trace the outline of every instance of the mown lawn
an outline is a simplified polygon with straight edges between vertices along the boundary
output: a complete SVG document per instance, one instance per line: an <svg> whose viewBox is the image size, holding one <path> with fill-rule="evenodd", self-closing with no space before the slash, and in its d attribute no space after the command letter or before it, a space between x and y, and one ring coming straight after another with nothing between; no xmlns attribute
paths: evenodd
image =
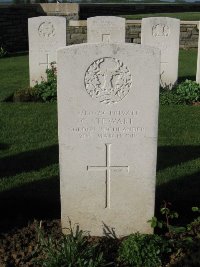
<svg viewBox="0 0 200 267"><path fill-rule="evenodd" d="M12 95L14 91L18 90L18 89L27 87L29 84L29 76L28 55L22 55L14 57L9 57L1 58L0 61L0 71L1 75L0 84L0 101L2 101Z"/></svg>
<svg viewBox="0 0 200 267"><path fill-rule="evenodd" d="M13 94L13 92L21 88L29 87L28 66L28 55L22 55L24 56L9 57L0 59L0 71L1 75L0 86L0 102L3 101ZM181 48L179 56L179 80L183 80L187 78L195 80L196 72L197 53L197 49L183 50Z"/></svg>
<svg viewBox="0 0 200 267"><path fill-rule="evenodd" d="M179 81L181 81L187 79L196 80L196 76L197 58L197 49L191 49L186 51L186 50L181 49L179 53L179 72L178 77L179 75Z"/></svg>
<svg viewBox="0 0 200 267"><path fill-rule="evenodd" d="M38 103L30 104L18 103L20 104L10 103L1 103L0 106L0 159L0 208L1 212L0 229L8 228L26 223L30 220L37 219L59 218L60 214L59 186L58 169L58 151L57 128L57 113L56 104L44 104Z"/></svg>
<svg viewBox="0 0 200 267"><path fill-rule="evenodd" d="M18 103L0 102L0 204L1 215L0 226L12 226L16 224L36 218L40 219L45 218L60 218L59 183L58 152L57 127L57 111L56 104L30 103ZM182 220L187 220L190 216L190 208L193 206L200 206L200 196L199 192L200 184L200 125L199 121L200 115L200 107L184 106L160 106L159 125L158 155L157 174L156 207L156 213L163 199L172 202L174 207L183 215ZM27 56L20 56L18 57L1 59L0 62L4 62L4 69L0 63L3 78L1 81L1 95L2 99L18 88L20 82L25 85L28 81L27 64L28 60ZM196 64L196 50L186 51L180 51L180 65L179 78L187 77L195 78ZM6 87L7 83L11 89L8 94ZM20 69L16 66L21 62Z"/></svg>
<svg viewBox="0 0 200 267"><path fill-rule="evenodd" d="M124 17L127 19L132 19L139 20L143 18L150 17L168 17L175 18L179 19L183 21L199 21L200 19L200 12L179 12L175 13L159 13L141 14L133 14L121 16Z"/></svg>
<svg viewBox="0 0 200 267"><path fill-rule="evenodd" d="M192 206L200 206L200 195L199 193L200 183L200 125L199 121L200 115L200 106L196 107L188 106L160 106L159 128L158 143L157 181L157 199L156 208L159 208L158 204L165 200L172 202L173 208L178 210L183 215L182 220L187 220L191 214L190 210Z"/></svg>

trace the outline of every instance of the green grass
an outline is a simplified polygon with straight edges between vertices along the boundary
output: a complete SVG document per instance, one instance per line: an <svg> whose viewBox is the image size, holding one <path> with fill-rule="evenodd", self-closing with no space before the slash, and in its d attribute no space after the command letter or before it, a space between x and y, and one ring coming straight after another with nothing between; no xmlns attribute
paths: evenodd
<svg viewBox="0 0 200 267"><path fill-rule="evenodd" d="M127 19L131 20L131 19L135 20L139 20L143 18L150 17L170 17L179 19L183 21L199 21L200 19L200 12L182 12L178 13L155 13L141 14L125 15L121 17L125 17Z"/></svg>
<svg viewBox="0 0 200 267"><path fill-rule="evenodd" d="M187 50L180 49L179 56L179 72L178 77L179 75L179 80L184 80L187 78L193 80L197 79L196 78L196 74L197 58L197 49L192 49L185 51Z"/></svg>
<svg viewBox="0 0 200 267"><path fill-rule="evenodd" d="M0 59L0 71L1 75L0 86L0 102L3 101L11 95L13 94L13 92L20 88L24 88L29 85L28 62L28 54L23 56L12 57L4 58ZM181 48L179 56L179 80L183 80L187 78L195 80L196 72L197 53L197 49L183 50Z"/></svg>
<svg viewBox="0 0 200 267"><path fill-rule="evenodd" d="M0 210L2 211L0 223L0 229L2 224L8 226L9 224L21 222L22 218L27 221L30 219L38 218L59 217L59 190L58 167L57 113L56 104L28 104L0 103L0 135L1 137L0 144ZM12 213L8 212L12 208Z"/></svg>
<svg viewBox="0 0 200 267"><path fill-rule="evenodd" d="M25 184L32 181L32 173L34 177L34 180L41 179L45 176L51 176L57 174L58 153L57 146L57 123L56 119L57 115L56 105L50 104L21 104L4 103L0 104L1 126L0 130L1 142L0 156L4 159L1 160L1 169L0 192Z"/></svg>
<svg viewBox="0 0 200 267"><path fill-rule="evenodd" d="M22 56L0 58L0 71L1 75L0 84L0 102L9 97L12 93L18 89L26 87L29 85L29 73L28 75L29 70L28 63L28 55L20 55Z"/></svg>
<svg viewBox="0 0 200 267"><path fill-rule="evenodd" d="M185 221L190 213L190 207L198 205L200 206L200 193L199 195L200 181L199 179L200 175L200 125L199 121L200 113L200 107L182 106L161 106L160 109L159 128L158 153L157 180L157 204L164 199L173 203L175 208L178 208L179 212L183 215Z"/></svg>

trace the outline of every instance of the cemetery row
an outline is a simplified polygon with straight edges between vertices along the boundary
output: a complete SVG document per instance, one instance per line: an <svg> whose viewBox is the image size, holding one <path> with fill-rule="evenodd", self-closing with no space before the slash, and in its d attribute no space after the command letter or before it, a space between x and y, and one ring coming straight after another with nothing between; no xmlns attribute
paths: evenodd
<svg viewBox="0 0 200 267"><path fill-rule="evenodd" d="M171 88L176 83L178 75L178 64L180 21L172 18L147 18L142 20L142 45L131 44L125 43L125 19L114 17L96 17L88 19L88 43L66 47L66 22L64 17L39 17L29 19L29 48L30 80L32 85L41 80L53 61L57 66L58 81L57 85L58 103L58 123L61 196L61 216L63 229L68 228L68 218L78 223L83 230L88 230L93 235L102 236L105 228L115 229L117 235L122 236L135 232L150 233L152 229L147 221L154 216L156 165L159 97L159 86Z"/></svg>
<svg viewBox="0 0 200 267"><path fill-rule="evenodd" d="M56 63L56 50L62 47L66 46L66 19L63 17L56 17L48 16L46 17L38 17L29 19L29 57L30 79L30 85L34 86L36 82L40 82L42 78L46 78L46 69L49 69L52 62ZM159 48L161 52L161 65L160 82L162 87L166 87L171 89L176 82L178 77L178 64L179 48L180 26L180 21L177 19L160 17L158 18L146 18L142 20L142 24L141 39L142 45L147 45ZM108 43L116 42L119 43L125 43L125 19L118 17L96 17L87 19L87 43L94 43L99 42ZM197 65L197 75L196 79L198 83L200 79L198 63Z"/></svg>

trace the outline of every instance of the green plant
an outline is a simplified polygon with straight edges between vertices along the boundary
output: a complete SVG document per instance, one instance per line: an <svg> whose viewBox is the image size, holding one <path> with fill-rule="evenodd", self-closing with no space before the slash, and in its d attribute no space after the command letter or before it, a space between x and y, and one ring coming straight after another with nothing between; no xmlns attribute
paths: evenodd
<svg viewBox="0 0 200 267"><path fill-rule="evenodd" d="M198 216L198 217L194 219L191 223L187 225L187 230L189 234L196 237L200 242L200 216ZM198 207L192 207L192 211L195 212L200 213L200 208Z"/></svg>
<svg viewBox="0 0 200 267"><path fill-rule="evenodd" d="M182 237L187 235L194 236L200 239L200 216L199 216L186 226L173 226L171 222L172 219L177 219L179 216L177 212L170 209L171 203L165 201L162 203L164 203L161 207L160 211L162 215L164 215L165 220L161 220L159 221L154 215L151 220L147 221L150 222L152 228L156 228L157 227L161 229L165 228L167 231L167 236L169 236L171 240L172 238L173 240L174 236L179 234L181 238ZM200 208L196 207L192 207L192 211L195 212L200 213Z"/></svg>
<svg viewBox="0 0 200 267"><path fill-rule="evenodd" d="M179 103L188 104L192 104L192 103L200 101L200 85L194 81L186 79L185 81L177 85L175 89L176 91L176 95L178 96L179 102Z"/></svg>
<svg viewBox="0 0 200 267"><path fill-rule="evenodd" d="M200 85L195 82L196 81L189 80L185 80L185 81L175 86L172 90L168 90L161 88L160 91L160 104L162 105L181 104L192 104L200 101Z"/></svg>
<svg viewBox="0 0 200 267"><path fill-rule="evenodd" d="M164 216L164 219L159 221L156 217L153 217L149 222L151 223L151 227L154 228L158 227L159 228L164 230L165 232L165 236L168 238L169 242L169 243L173 249L181 247L184 240L183 241L180 237L180 235L186 232L186 227L180 226L176 226L172 225L172 222L173 220L178 218L179 216L179 214L175 211L171 210L171 203L169 202L163 201L163 204L160 209L160 213ZM185 241L191 241L186 239Z"/></svg>
<svg viewBox="0 0 200 267"><path fill-rule="evenodd" d="M196 218L186 226L184 231L180 232L179 235L176 235L176 240L177 238L175 250L179 252L175 254L176 255L178 254L183 255L178 261L178 262L175 267L188 266L193 266L195 267L200 266L200 216ZM196 207L192 207L192 211L200 213L200 208Z"/></svg>
<svg viewBox="0 0 200 267"><path fill-rule="evenodd" d="M200 250L200 216L193 220L192 222L185 226L175 226L171 224L172 219L178 218L178 213L170 210L171 203L165 202L165 200L163 205L160 210L161 214L163 215L165 219L160 221L155 217L154 217L149 221L154 229L157 227L166 230L165 237L167 238L169 247L172 252L172 257L175 261L184 262L184 260L190 261L190 265L186 266L198 266L192 264L196 262L200 263L200 258L197 257L198 253ZM191 211L200 213L200 208L194 206ZM181 265L175 265L178 266L183 266Z"/></svg>
<svg viewBox="0 0 200 267"><path fill-rule="evenodd" d="M177 219L179 216L177 212L170 209L171 207L171 203L169 202L163 201L163 204L160 209L160 213L165 216L165 220L158 221L158 220L154 215L151 220L147 221L150 222L152 228L156 228L157 227L161 229L164 227L166 227L170 234L171 229L173 228L171 224L171 220L173 219Z"/></svg>
<svg viewBox="0 0 200 267"><path fill-rule="evenodd" d="M7 51L2 47L4 46L0 46L0 58L3 58L6 54L7 56Z"/></svg>
<svg viewBox="0 0 200 267"><path fill-rule="evenodd" d="M179 103L179 98L176 93L174 89L170 90L168 90L161 88L160 91L160 104L163 105L169 105L173 104L175 105Z"/></svg>
<svg viewBox="0 0 200 267"><path fill-rule="evenodd" d="M45 80L41 81L41 83L38 83L33 87L37 89L39 98L44 102L55 102L57 99L57 81L56 66L55 68L53 61L51 64L51 68L46 70L47 78L46 82Z"/></svg>
<svg viewBox="0 0 200 267"><path fill-rule="evenodd" d="M167 244L164 239L157 235L150 235L136 233L129 236L125 239L123 240L119 249L119 261L125 264L136 267L154 267L161 266L161 259L163 255L167 250Z"/></svg>
<svg viewBox="0 0 200 267"><path fill-rule="evenodd" d="M51 69L47 69L46 71L47 75L47 80L42 80L39 84L38 81L34 87L29 87L17 90L13 95L13 101L16 102L29 102L33 101L50 102L55 102L57 99L57 82L56 69L53 62L52 64L51 62Z"/></svg>
<svg viewBox="0 0 200 267"><path fill-rule="evenodd" d="M86 233L79 229L79 225L74 229L72 229L71 222L69 221L70 225L69 230L71 232L67 235L62 235L61 238L57 239L50 236L45 237L44 232L40 229L38 229L39 244L39 248L43 254L43 258L37 263L43 267L98 267L109 266L105 262L102 251L100 252L97 244L92 244L88 242L88 237L84 235L86 235Z"/></svg>

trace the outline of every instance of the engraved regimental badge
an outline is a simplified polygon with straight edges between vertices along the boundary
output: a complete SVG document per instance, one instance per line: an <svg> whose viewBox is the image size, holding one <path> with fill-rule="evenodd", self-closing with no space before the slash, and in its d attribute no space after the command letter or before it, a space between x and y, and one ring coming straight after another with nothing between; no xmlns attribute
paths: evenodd
<svg viewBox="0 0 200 267"><path fill-rule="evenodd" d="M116 103L120 101L128 94L132 84L132 77L130 72L128 68L124 64L124 63L117 59L109 57L105 57L97 60L92 63L87 70L85 74L85 87L87 92L91 97L95 99L101 103L108 104L112 104Z"/></svg>
<svg viewBox="0 0 200 267"><path fill-rule="evenodd" d="M38 30L38 34L39 32L40 37L49 38L53 37L55 34L55 29L54 25L50 22L49 22L45 21L47 22L42 22L39 27Z"/></svg>

